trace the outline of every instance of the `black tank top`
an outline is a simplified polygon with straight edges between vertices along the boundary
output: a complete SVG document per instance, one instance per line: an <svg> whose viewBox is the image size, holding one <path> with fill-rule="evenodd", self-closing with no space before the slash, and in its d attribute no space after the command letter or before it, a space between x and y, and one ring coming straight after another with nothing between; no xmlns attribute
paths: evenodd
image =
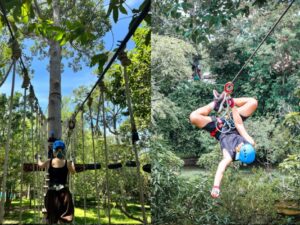
<svg viewBox="0 0 300 225"><path fill-rule="evenodd" d="M65 165L63 167L59 168L54 168L52 165L52 158L50 161L50 165L48 170L50 182L50 186L56 184L60 184L65 185L67 183L68 169L67 164L67 160L65 161Z"/></svg>

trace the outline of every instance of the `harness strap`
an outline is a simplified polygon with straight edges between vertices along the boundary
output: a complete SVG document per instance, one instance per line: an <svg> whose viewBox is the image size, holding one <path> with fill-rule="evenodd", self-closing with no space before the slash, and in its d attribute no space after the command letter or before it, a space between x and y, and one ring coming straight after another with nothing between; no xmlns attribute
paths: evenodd
<svg viewBox="0 0 300 225"><path fill-rule="evenodd" d="M215 121L217 125L215 129L214 130L210 132L210 135L213 137L215 137L218 131L221 131L219 130L223 127L224 123L223 122L220 118L216 118L216 121Z"/></svg>

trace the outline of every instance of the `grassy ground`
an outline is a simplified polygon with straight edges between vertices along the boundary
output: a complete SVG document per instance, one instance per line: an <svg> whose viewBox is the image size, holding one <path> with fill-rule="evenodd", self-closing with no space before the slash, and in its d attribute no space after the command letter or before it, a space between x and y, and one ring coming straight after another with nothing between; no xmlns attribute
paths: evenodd
<svg viewBox="0 0 300 225"><path fill-rule="evenodd" d="M208 173L209 171L204 170L199 168L200 167L185 167L183 168L182 168L180 176L184 178L192 179L196 177L196 176L200 176Z"/></svg>
<svg viewBox="0 0 300 225"><path fill-rule="evenodd" d="M91 207L86 210L86 216L84 219L84 212L83 208L75 207L75 224L91 224L95 224L98 222L97 215L96 207ZM43 216L41 212L34 212L34 207L29 208L29 200L23 200L23 209L22 224L38 224L43 223ZM140 222L131 219L124 215L120 210L116 208L111 208L111 224L141 224ZM19 201L12 201L12 208L5 216L5 220L4 224L17 224L19 221L19 211L20 205ZM134 204L128 204L128 211L136 217L142 218L141 214L140 205ZM108 216L102 207L100 211L101 224L108 224ZM150 221L150 210L149 206L146 206L148 221Z"/></svg>

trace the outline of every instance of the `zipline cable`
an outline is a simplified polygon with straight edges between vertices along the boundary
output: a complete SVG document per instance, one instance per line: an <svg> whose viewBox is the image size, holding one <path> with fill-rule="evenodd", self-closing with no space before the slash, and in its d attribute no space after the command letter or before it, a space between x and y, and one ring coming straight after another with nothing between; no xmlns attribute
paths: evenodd
<svg viewBox="0 0 300 225"><path fill-rule="evenodd" d="M12 127L12 119L13 101L15 84L16 70L16 59L12 59L14 60L13 71L12 80L11 91L9 107L9 117L7 131L7 137L5 151L5 155L3 167L2 190L1 188L1 190L2 196L1 194L0 220L0 224L3 224L4 220L5 210L5 203L7 183L7 178L9 159L9 155L12 136L12 131L11 133Z"/></svg>
<svg viewBox="0 0 300 225"><path fill-rule="evenodd" d="M281 20L283 17L287 12L295 1L296 0L292 0L288 7L285 10L269 31L265 36L262 41L261 41L259 45L249 58L247 60L239 71L235 76L231 82L234 83L234 82L239 75L240 75L244 68L248 65L250 61L260 48L265 41L270 35L271 33L275 28Z"/></svg>

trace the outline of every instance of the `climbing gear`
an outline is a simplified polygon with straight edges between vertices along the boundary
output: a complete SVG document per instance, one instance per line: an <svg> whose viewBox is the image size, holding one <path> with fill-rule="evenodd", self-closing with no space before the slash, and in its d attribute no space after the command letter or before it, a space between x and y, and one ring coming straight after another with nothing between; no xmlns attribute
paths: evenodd
<svg viewBox="0 0 300 225"><path fill-rule="evenodd" d="M218 117L216 118L217 117L212 117L213 121L214 122L215 122L216 127L212 132L211 130L210 134L212 137L216 137L217 132L222 130L222 128L224 124L222 120Z"/></svg>
<svg viewBox="0 0 300 225"><path fill-rule="evenodd" d="M68 187L68 185L58 184L53 184L55 185L50 185L48 188L48 190L52 190L59 191L63 189Z"/></svg>
<svg viewBox="0 0 300 225"><path fill-rule="evenodd" d="M220 195L220 190L219 186L213 186L211 193L211 196L214 198L218 198Z"/></svg>
<svg viewBox="0 0 300 225"><path fill-rule="evenodd" d="M235 85L231 82L227 82L224 86L224 92L229 95L233 92L234 86Z"/></svg>
<svg viewBox="0 0 300 225"><path fill-rule="evenodd" d="M218 113L222 111L224 105L225 99L225 94L223 91L220 95L216 90L213 90L214 100L214 111L218 112Z"/></svg>
<svg viewBox="0 0 300 225"><path fill-rule="evenodd" d="M247 144L241 144L243 145L239 147L236 150L236 155L235 159L247 164L248 164L252 163L255 159L255 154L256 156L255 150L251 144L245 143Z"/></svg>
<svg viewBox="0 0 300 225"><path fill-rule="evenodd" d="M55 156L60 159L66 158L65 157L66 153L65 149L65 145L63 141L59 140L56 140L53 144L53 152L58 154Z"/></svg>
<svg viewBox="0 0 300 225"><path fill-rule="evenodd" d="M60 149L65 150L65 143L61 140L56 140L53 144L53 151L56 152L57 150L57 148L62 148Z"/></svg>
<svg viewBox="0 0 300 225"><path fill-rule="evenodd" d="M73 116L68 122L68 126L70 130L73 130L75 128L76 122L75 118Z"/></svg>

